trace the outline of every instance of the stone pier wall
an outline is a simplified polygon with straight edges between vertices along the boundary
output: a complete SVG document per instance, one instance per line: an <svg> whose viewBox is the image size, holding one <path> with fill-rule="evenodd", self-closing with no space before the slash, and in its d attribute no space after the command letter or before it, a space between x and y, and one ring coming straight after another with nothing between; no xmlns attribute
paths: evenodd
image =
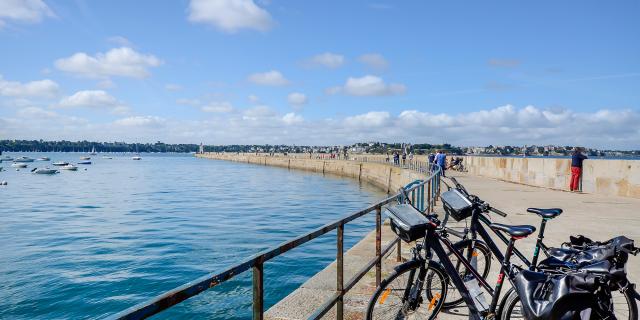
<svg viewBox="0 0 640 320"><path fill-rule="evenodd" d="M489 157L473 156L465 156L464 161L465 165L471 174L534 186L563 190L568 190L571 174L570 170L571 163L570 159L544 158ZM583 167L582 191L588 193L636 198L640 198L640 160L602 160L584 160Z"/></svg>
<svg viewBox="0 0 640 320"><path fill-rule="evenodd" d="M366 182L376 186L388 193L394 193L400 188L413 181L420 179L425 179L425 176L417 172L410 170L378 163L370 163L354 161L336 160L334 159L330 160L289 157L273 157L261 155L247 154L221 153L205 153L195 155L198 157L204 158L248 163L260 165L276 166L286 168L333 174L351 178Z"/></svg>
<svg viewBox="0 0 640 320"><path fill-rule="evenodd" d="M373 184L387 191L395 191L402 186L416 179L425 178L416 172L384 164L386 156L378 155L354 154L349 156L356 161L347 161L332 159L317 159L316 155L310 158L308 154L292 154L286 157L249 154L215 153L208 153L197 156L201 157L291 168L336 174L362 180ZM568 190L571 159L463 156L465 165L470 174L523 184L560 190ZM584 161L582 184L582 192L604 195L640 198L640 160L617 160L589 159ZM426 156L414 156L414 161L426 162Z"/></svg>

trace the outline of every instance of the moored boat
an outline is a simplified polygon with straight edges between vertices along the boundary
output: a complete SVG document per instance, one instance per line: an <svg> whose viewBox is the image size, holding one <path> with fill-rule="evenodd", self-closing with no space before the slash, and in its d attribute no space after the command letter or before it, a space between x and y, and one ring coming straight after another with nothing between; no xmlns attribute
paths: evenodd
<svg viewBox="0 0 640 320"><path fill-rule="evenodd" d="M7 156L4 157L0 159L2 161L13 161L14 159L14 158Z"/></svg>
<svg viewBox="0 0 640 320"><path fill-rule="evenodd" d="M48 157L42 157L35 160L39 161L50 161L50 158Z"/></svg>
<svg viewBox="0 0 640 320"><path fill-rule="evenodd" d="M134 156L133 155L132 160L140 160L143 159L139 156Z"/></svg>
<svg viewBox="0 0 640 320"><path fill-rule="evenodd" d="M89 160L92 158L88 157L84 156L85 157L80 157L80 160Z"/></svg>
<svg viewBox="0 0 640 320"><path fill-rule="evenodd" d="M10 166L16 168L26 168L27 166L27 164L25 163L14 163Z"/></svg>
<svg viewBox="0 0 640 320"><path fill-rule="evenodd" d="M27 157L24 156L17 158L12 161L16 162L33 162L34 160L34 159Z"/></svg>
<svg viewBox="0 0 640 320"><path fill-rule="evenodd" d="M60 169L65 170L73 171L77 171L78 169L78 167L72 164L66 164L68 165L61 166Z"/></svg>
<svg viewBox="0 0 640 320"><path fill-rule="evenodd" d="M32 173L37 174L54 174L59 173L59 171L55 169L46 168L42 168L38 169L39 168L34 168L32 171Z"/></svg>
<svg viewBox="0 0 640 320"><path fill-rule="evenodd" d="M58 161L53 163L52 164L52 165L57 166L65 166L70 164L67 162L62 161Z"/></svg>
<svg viewBox="0 0 640 320"><path fill-rule="evenodd" d="M82 165L89 165L93 163L90 161L79 161L81 162L77 162L77 164Z"/></svg>

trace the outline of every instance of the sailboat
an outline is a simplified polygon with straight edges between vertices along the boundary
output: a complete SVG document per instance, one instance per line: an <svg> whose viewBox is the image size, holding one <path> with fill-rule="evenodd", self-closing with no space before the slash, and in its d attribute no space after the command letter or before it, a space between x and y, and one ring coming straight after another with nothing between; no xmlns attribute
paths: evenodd
<svg viewBox="0 0 640 320"><path fill-rule="evenodd" d="M132 157L132 160L140 160L142 159L139 155L137 144L136 145L136 155Z"/></svg>
<svg viewBox="0 0 640 320"><path fill-rule="evenodd" d="M97 155L96 150L95 152L95 147L92 147L92 151L91 151L90 155Z"/></svg>

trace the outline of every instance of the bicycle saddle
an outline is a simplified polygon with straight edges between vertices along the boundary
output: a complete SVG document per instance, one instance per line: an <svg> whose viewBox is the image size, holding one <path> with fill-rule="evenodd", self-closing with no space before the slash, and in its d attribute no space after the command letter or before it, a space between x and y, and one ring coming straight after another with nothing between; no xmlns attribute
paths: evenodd
<svg viewBox="0 0 640 320"><path fill-rule="evenodd" d="M532 226L528 225L508 225L496 223L491 223L490 227L495 230L499 230L505 232L513 237L525 237L535 232L536 228Z"/></svg>
<svg viewBox="0 0 640 320"><path fill-rule="evenodd" d="M560 215L563 211L562 209L558 208L550 208L546 209L540 208L528 208L527 211L531 213L535 213L543 218L551 219L556 217Z"/></svg>

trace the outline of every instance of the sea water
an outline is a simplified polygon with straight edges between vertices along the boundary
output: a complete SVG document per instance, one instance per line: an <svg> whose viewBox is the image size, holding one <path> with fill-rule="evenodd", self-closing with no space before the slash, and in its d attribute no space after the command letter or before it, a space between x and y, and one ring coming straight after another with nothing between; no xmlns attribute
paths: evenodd
<svg viewBox="0 0 640 320"><path fill-rule="evenodd" d="M79 171L65 171L51 176L30 173L33 168L52 167L52 163L59 160L75 163L88 154L72 153L4 153L11 156L50 157L52 161L28 163L28 168L17 171L4 161L0 181L7 181L8 185L0 187L0 319L86 319L103 318L212 272L219 272L255 254L369 205L385 196L379 190L353 180L315 173L263 166L195 158L191 155L161 154L142 154L142 161L133 161L130 154L112 154L113 159L104 159L102 154L91 156L92 165L79 165ZM277 302L335 259L335 231L265 263L265 309ZM251 317L251 272L247 272L160 314L158 319L247 319ZM369 214L345 227L345 246L350 247L374 227L374 216Z"/></svg>

